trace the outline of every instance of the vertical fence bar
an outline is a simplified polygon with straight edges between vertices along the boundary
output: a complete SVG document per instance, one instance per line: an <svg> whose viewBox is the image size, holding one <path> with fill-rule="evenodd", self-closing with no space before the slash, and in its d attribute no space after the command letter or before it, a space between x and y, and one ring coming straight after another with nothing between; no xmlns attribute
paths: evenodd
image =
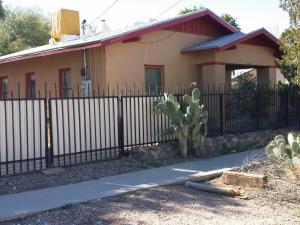
<svg viewBox="0 0 300 225"><path fill-rule="evenodd" d="M18 83L18 103L19 113L18 118L19 116L19 139L20 143L19 147L20 161L20 171L22 174L23 170L23 150L22 135L23 137L22 132L22 127L21 110L21 102L20 87L20 83ZM0 168L0 176L1 174L1 166ZM0 163L1 161L1 156L0 157ZM0 154L1 155L1 151Z"/></svg>
<svg viewBox="0 0 300 225"><path fill-rule="evenodd" d="M285 126L288 127L289 123L289 91L287 90L284 95L285 97L285 114L284 112L285 118Z"/></svg>
<svg viewBox="0 0 300 225"><path fill-rule="evenodd" d="M42 147L43 149L42 142L42 121L41 123L42 119L42 109L41 104L40 91L39 93L39 100L38 107L39 105L38 109L39 108L38 112L39 124L39 142L40 146L39 144L40 152L39 150L40 158L39 156L40 160L40 170L42 170L43 166L42 156L43 154ZM45 127L47 122L45 120ZM43 112L46 113L46 112L47 111Z"/></svg>
<svg viewBox="0 0 300 225"><path fill-rule="evenodd" d="M97 134L97 124L96 109L96 102L95 93L93 89L93 109L94 121L93 123L94 127L94 131L95 147L95 160L99 159L98 158L97 156L98 150Z"/></svg>
<svg viewBox="0 0 300 225"><path fill-rule="evenodd" d="M73 126L74 134L73 132L74 144L74 153L75 157L74 159L74 163L77 163L77 137L76 124L76 120L77 122L75 115L76 115L75 112L75 102L74 91L72 91L72 106L73 122ZM77 110L78 112L78 109Z"/></svg>
<svg viewBox="0 0 300 225"><path fill-rule="evenodd" d="M92 98L90 97L86 97L88 101L88 112L89 122L88 120L89 124L89 138L90 144L89 148L90 152L90 161L92 161L92 153L93 147L92 143L93 145L92 140L92 129L91 114L91 102ZM88 153L89 152L84 153L87 155Z"/></svg>
<svg viewBox="0 0 300 225"><path fill-rule="evenodd" d="M69 105L70 103L70 99L65 100L68 102L66 102L67 104L67 115L68 131L68 139L69 155L69 164L71 165L72 162L71 157L72 159L71 148L71 139L70 124L70 109Z"/></svg>
<svg viewBox="0 0 300 225"><path fill-rule="evenodd" d="M15 154L16 153L15 146L15 125L14 121L15 123L14 116L14 102L13 100L11 102L12 106L11 104L12 110L12 116L11 114L12 118L12 141L13 149L12 147L13 153L12 151L13 155L13 173L14 175L16 170L15 163L15 159L16 161ZM13 99L13 94L12 95L12 99Z"/></svg>
<svg viewBox="0 0 300 225"><path fill-rule="evenodd" d="M84 153L80 153L83 154L85 154L85 160L87 163L87 153L88 149L86 148L88 148L87 143L87 135L86 120L86 99L87 98L83 97L83 116L84 126L83 124L84 128L84 133L85 145L85 149Z"/></svg>
<svg viewBox="0 0 300 225"><path fill-rule="evenodd" d="M120 150L120 156L124 156L125 155L124 146L124 126L123 109L123 102L124 98L121 96L119 97L118 98L118 143Z"/></svg>
<svg viewBox="0 0 300 225"><path fill-rule="evenodd" d="M45 125L46 123L45 130L45 143L46 155L45 153L46 161L46 167L49 168L53 166L54 159L53 144L53 127L52 108L52 101L49 97L48 101L47 99L44 100L45 110ZM48 117L47 114L47 110L48 112ZM48 139L49 137L49 141L48 143ZM57 113L56 116L57 118Z"/></svg>
<svg viewBox="0 0 300 225"><path fill-rule="evenodd" d="M260 111L259 106L259 92L258 92L254 94L256 95L255 96L256 104L255 102L256 110L256 118L255 123L256 121L256 126L255 126L257 131L258 129L259 131L259 114L260 116L259 109Z"/></svg>
<svg viewBox="0 0 300 225"><path fill-rule="evenodd" d="M107 148L106 150L107 146L107 128L106 123L107 125L106 116L106 107L107 99L104 97L103 100L103 115L104 121L103 119L104 123L104 144L105 148L104 146L105 149L104 154L104 158L107 159ZM103 95L104 95L104 91L103 90Z"/></svg>
<svg viewBox="0 0 300 225"><path fill-rule="evenodd" d="M8 147L8 139L7 135L8 137L7 121L7 101L5 97L4 99L4 114L5 130L5 145L6 153L5 157L6 159L6 174L8 175L8 150L9 152Z"/></svg>
<svg viewBox="0 0 300 225"><path fill-rule="evenodd" d="M100 136L99 145L101 150L102 148L102 133L101 118L101 108L103 107L100 107L101 100L99 92L99 84L98 86L98 105L99 121L99 138ZM100 151L100 158L102 161L102 151Z"/></svg>
<svg viewBox="0 0 300 225"><path fill-rule="evenodd" d="M81 117L81 102L79 88L78 83L77 86L77 95L78 99L77 97L78 114L78 118L79 132L79 153L80 163L81 163L83 159L82 150L82 134Z"/></svg>
<svg viewBox="0 0 300 225"><path fill-rule="evenodd" d="M220 123L220 127L219 134L222 135L224 134L224 113L223 110L224 112L223 108L224 106L223 99L223 94L221 93L219 93L219 113Z"/></svg>
<svg viewBox="0 0 300 225"><path fill-rule="evenodd" d="M118 141L118 133L116 129L116 121L118 118L118 117L116 118L116 109L117 111L117 115L118 113L118 106L116 106L116 100L118 104L118 97L115 97L114 94L114 89L113 91L113 95L114 97L112 98L113 116L112 120L113 122L113 143L114 147L113 151L114 153L114 157L116 157L116 153L117 149L115 148L118 146L116 146L118 142L117 139Z"/></svg>

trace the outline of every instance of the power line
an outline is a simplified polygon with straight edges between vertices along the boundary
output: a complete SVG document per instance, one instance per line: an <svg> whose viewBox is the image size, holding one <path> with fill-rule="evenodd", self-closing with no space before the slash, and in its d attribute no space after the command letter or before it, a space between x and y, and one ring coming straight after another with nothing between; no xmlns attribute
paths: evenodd
<svg viewBox="0 0 300 225"><path fill-rule="evenodd" d="M154 18L156 19L158 18L170 10L183 1L184 0L179 0L179 1L172 5L170 7L163 11Z"/></svg>
<svg viewBox="0 0 300 225"><path fill-rule="evenodd" d="M90 26L95 22L107 12L119 2L119 0L115 0L111 5L102 12L101 11L100 15L95 18L88 26Z"/></svg>

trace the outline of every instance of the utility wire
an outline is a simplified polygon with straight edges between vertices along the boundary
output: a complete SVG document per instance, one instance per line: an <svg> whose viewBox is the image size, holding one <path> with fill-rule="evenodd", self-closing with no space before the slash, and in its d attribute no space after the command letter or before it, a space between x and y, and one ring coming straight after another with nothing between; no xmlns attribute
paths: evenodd
<svg viewBox="0 0 300 225"><path fill-rule="evenodd" d="M94 19L88 26L90 26L94 23L107 12L119 2L119 0L115 0L111 5L102 12L101 13L101 14Z"/></svg>
<svg viewBox="0 0 300 225"><path fill-rule="evenodd" d="M184 0L179 0L179 1L172 5L170 7L163 11L155 17L155 19L159 18L161 16L176 6Z"/></svg>

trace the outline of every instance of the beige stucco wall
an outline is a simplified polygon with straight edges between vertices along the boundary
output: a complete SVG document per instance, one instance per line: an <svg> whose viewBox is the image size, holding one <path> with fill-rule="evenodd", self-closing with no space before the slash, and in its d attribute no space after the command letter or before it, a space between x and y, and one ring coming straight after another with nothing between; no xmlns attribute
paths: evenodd
<svg viewBox="0 0 300 225"><path fill-rule="evenodd" d="M86 52L87 59L88 77L91 80L92 88L95 92L97 95L98 89L101 93L105 86L106 81L105 70L105 65L106 67L105 60L105 49L100 47L96 47L98 48L87 49Z"/></svg>
<svg viewBox="0 0 300 225"><path fill-rule="evenodd" d="M97 90L98 84L103 88L110 84L110 90L116 89L117 84L121 85L127 83L130 87L134 83L138 86L143 86L145 79L144 65L164 65L164 83L167 87L173 84L188 85L190 82L195 81L204 86L211 85L224 85L228 79L226 79L225 65L217 64L223 62L226 64L235 64L263 66L274 66L273 50L269 48L265 47L249 45L238 45L237 49L219 52L213 51L206 51L190 54L182 54L181 50L194 44L211 39L209 37L163 30L143 35L140 41L127 43L120 42L101 48L97 48L86 50L87 65L93 89ZM59 84L59 69L64 68L71 68L72 82L73 89L81 82L82 78L79 71L84 67L83 58L83 50L79 51L19 61L0 65L0 76L7 76L9 80L9 91L13 90L16 93L18 81L21 85L21 94L25 94L25 83L26 79L25 74L29 72L36 72L36 89L44 94L44 83L46 82L49 89L54 89L54 83ZM201 65L208 62L218 62L215 64Z"/></svg>
<svg viewBox="0 0 300 225"><path fill-rule="evenodd" d="M192 55L181 54L182 49L196 43L210 39L208 37L170 31L156 31L142 36L140 42L124 43L117 43L106 47L106 65L107 83L114 87L119 83L119 85L126 83L131 85L134 83L139 85L144 83L145 78L144 73L144 65L163 65L165 72L164 82L166 86L173 84L188 84L192 81L199 79L196 66L195 57Z"/></svg>
<svg viewBox="0 0 300 225"><path fill-rule="evenodd" d="M218 61L216 59L216 51L212 50L206 50L208 51L203 51L195 53L192 54L194 58L195 62L195 64L200 65L204 63L210 62L214 62Z"/></svg>
<svg viewBox="0 0 300 225"><path fill-rule="evenodd" d="M224 51L216 52L215 57L215 61L222 62L229 64L251 65L258 66L275 66L274 50L268 47L249 45L244 44L240 44L239 46L238 44L236 49L228 50Z"/></svg>
<svg viewBox="0 0 300 225"><path fill-rule="evenodd" d="M17 94L17 87L19 82L20 84L21 97L25 95L26 78L25 74L31 72L35 72L36 84L36 92L40 91L42 96L44 95L45 89L44 90L45 85L43 84L47 83L47 89L50 90L50 89L54 90L55 83L59 89L59 69L66 68L71 68L71 79L73 88L76 88L76 84L80 82L81 78L80 71L83 66L83 51L76 51L78 52L67 53L25 60L4 64L0 65L0 76L8 76L9 91L14 91L15 94ZM54 93L52 90L52 97Z"/></svg>
<svg viewBox="0 0 300 225"><path fill-rule="evenodd" d="M219 51L209 50L190 54L194 56L196 64L200 64L208 62L222 62L226 64L247 65L252 66L250 65L257 66L275 66L274 50L268 47L258 46L253 45L239 44L236 49L227 50L223 51Z"/></svg>

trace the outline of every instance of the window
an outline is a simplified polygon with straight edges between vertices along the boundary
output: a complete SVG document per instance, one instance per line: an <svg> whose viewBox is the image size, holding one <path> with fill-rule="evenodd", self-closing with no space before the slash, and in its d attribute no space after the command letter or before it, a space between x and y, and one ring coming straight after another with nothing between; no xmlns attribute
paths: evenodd
<svg viewBox="0 0 300 225"><path fill-rule="evenodd" d="M0 77L0 99L4 99L8 97L8 78L6 77Z"/></svg>
<svg viewBox="0 0 300 225"><path fill-rule="evenodd" d="M156 65L146 65L145 68L145 84L146 92L149 94L156 94L160 93L163 88L164 83L163 82L164 70L164 66Z"/></svg>
<svg viewBox="0 0 300 225"><path fill-rule="evenodd" d="M71 77L71 72L70 68L66 68L68 69L60 69L59 72L59 78L60 92L60 96L65 98L73 96L72 95Z"/></svg>
<svg viewBox="0 0 300 225"><path fill-rule="evenodd" d="M36 86L35 77L35 73L27 73L26 76L26 96L29 98L35 98L36 96Z"/></svg>

